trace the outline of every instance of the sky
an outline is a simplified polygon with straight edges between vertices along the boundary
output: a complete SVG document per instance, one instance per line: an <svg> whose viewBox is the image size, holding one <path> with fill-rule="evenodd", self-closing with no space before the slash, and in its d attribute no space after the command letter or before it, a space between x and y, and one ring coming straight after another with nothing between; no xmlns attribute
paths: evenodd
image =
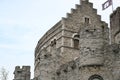
<svg viewBox="0 0 120 80"><path fill-rule="evenodd" d="M70 13L71 8L75 8L75 4L79 4L79 0L0 0L0 68L3 67L9 72L8 80L12 80L14 76L13 74L15 67L15 66L30 65L31 67L32 77L30 78L33 78L34 64L34 51L38 41L45 33L48 30L55 24L63 17L66 17L66 13ZM109 22L109 16L112 12L112 8L111 6L105 10L103 12L101 4L105 2L107 0L88 0L93 3L94 3L94 8L98 9L98 14L102 16L102 20L107 22L108 24ZM113 3L114 11L116 8L116 7L120 6L120 0L114 0Z"/></svg>

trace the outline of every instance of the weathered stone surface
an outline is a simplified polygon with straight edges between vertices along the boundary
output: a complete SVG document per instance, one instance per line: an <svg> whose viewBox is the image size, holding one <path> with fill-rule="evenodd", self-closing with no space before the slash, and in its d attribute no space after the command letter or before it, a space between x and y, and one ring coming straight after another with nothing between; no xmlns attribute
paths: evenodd
<svg viewBox="0 0 120 80"><path fill-rule="evenodd" d="M111 33L111 38L112 44L115 43L119 43L120 39L120 37L118 37L120 34L120 7L118 7L116 11L115 11L110 15L110 19ZM119 41L118 42L118 40L119 40Z"/></svg>
<svg viewBox="0 0 120 80"><path fill-rule="evenodd" d="M108 44L110 43L109 36L109 29L107 23L101 21L101 16L97 14L97 10L93 8L93 4L88 1L90 0L81 0L81 5L76 5L76 9L71 9L71 13L67 13L67 17L65 18L61 18L63 19L59 22L44 35L40 40L36 48L35 55L35 77L39 78L39 80L86 80L94 78L100 78L104 80L117 80L119 77L120 67L119 53L120 51L118 41L119 43L120 39L119 34L116 35L114 44ZM116 26L111 26L111 35L115 34L116 31L117 33L117 29L120 25L116 24L117 21L113 21L113 17L114 18L118 21L117 14L115 14L115 12L119 12L119 8L111 15L111 24ZM49 34L49 36L45 38L48 34ZM52 32L52 31L55 33L49 33ZM112 28L115 27L117 28Z"/></svg>
<svg viewBox="0 0 120 80"><path fill-rule="evenodd" d="M15 68L14 75L14 79L12 80L30 80L31 73L30 70L30 66L22 66L22 68L19 67L21 66L16 66Z"/></svg>
<svg viewBox="0 0 120 80"><path fill-rule="evenodd" d="M120 8L119 8L111 14L110 19L111 24L111 28L110 31L107 24L103 21L101 21L101 16L97 14L97 10L93 8L93 4L88 1L90 0L81 0L81 5L76 5L76 9L71 9L71 13L67 13L67 17L66 18L62 18L62 20L60 21L54 26L39 40L37 45L35 49L35 57L34 80L119 80L120 78L120 27ZM14 75L19 77L15 77L15 80L17 78L21 79L22 77L21 75L17 74ZM111 39L109 38L109 34L111 35ZM110 32L111 29L111 34L108 32ZM21 80L25 80L27 79L23 79ZM113 42L112 43L112 44L109 43Z"/></svg>

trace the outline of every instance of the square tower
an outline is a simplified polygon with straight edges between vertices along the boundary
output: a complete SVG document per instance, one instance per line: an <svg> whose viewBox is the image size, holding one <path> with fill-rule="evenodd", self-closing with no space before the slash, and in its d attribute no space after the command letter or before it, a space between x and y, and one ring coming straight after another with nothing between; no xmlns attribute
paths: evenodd
<svg viewBox="0 0 120 80"><path fill-rule="evenodd" d="M115 43L119 44L120 42L120 7L118 7L110 16L110 21L111 35L111 43L114 44Z"/></svg>

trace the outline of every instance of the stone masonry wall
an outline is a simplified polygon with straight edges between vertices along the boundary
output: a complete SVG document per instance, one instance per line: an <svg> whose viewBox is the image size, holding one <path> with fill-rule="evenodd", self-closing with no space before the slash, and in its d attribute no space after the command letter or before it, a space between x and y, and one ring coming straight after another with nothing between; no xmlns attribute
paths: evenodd
<svg viewBox="0 0 120 80"><path fill-rule="evenodd" d="M59 49L61 52L61 48L60 48L62 44L62 36L61 38L62 34L62 26L61 22L58 22L55 26L48 31L40 40L40 42L39 40L35 51L35 61L34 66L35 64L35 70L34 68L35 74L34 72L35 77L39 76L40 74L40 70L41 72L40 67L42 66L39 66L43 63L40 62L42 62L44 63L44 62L46 63L48 62L44 61L45 62L42 61L45 60L46 55L47 56L51 56L50 55L54 56L56 54L53 54L54 50L52 49Z"/></svg>
<svg viewBox="0 0 120 80"><path fill-rule="evenodd" d="M56 72L56 76L55 80L87 80L93 75L98 75L103 76L101 77L105 80L113 80L113 76L112 75L110 71L109 73L109 70L103 66L92 66L80 67L80 58L76 58L78 59L69 62L60 66L60 67Z"/></svg>
<svg viewBox="0 0 120 80"><path fill-rule="evenodd" d="M35 69L34 71L35 79L42 80L74 80L90 80L95 77L101 78L101 80L108 80L119 79L119 74L118 76L119 71L119 67L118 62L119 64L119 58L116 57L119 56L119 51L116 51L120 48L115 48L111 47L114 45L109 45L109 29L107 24L103 21L101 21L101 16L97 14L97 10L93 8L93 4L88 1L90 0L81 0L81 5L76 5L76 9L71 9L71 13L67 13L67 17L66 18L62 18L62 20L60 21L47 32L38 42L37 46L35 50ZM119 35L115 35L117 36L115 37L117 44L119 41ZM117 29L113 29L110 31L114 32L111 34L117 34L115 33L118 28L117 26ZM112 15L110 20L114 19ZM112 24L118 24L113 21ZM76 41L78 43L78 47L76 43ZM115 77L112 76L116 75L115 76Z"/></svg>
<svg viewBox="0 0 120 80"><path fill-rule="evenodd" d="M73 46L73 38L74 34L80 34L78 33L83 26L84 28L86 24L85 23L85 18L89 18L89 25L90 25L94 28L96 28L101 29L102 25L104 29L104 38L106 38L108 42L109 38L109 30L106 23L102 21L101 20L101 16L97 14L97 10L93 8L93 4L85 0L84 2L83 0L81 5L76 5L76 9L71 9L71 13L67 13L67 17L66 18L62 18L63 28L63 36L64 34L63 41L63 52L62 54L64 55L62 55L64 59L63 61L65 61L62 63L65 63L72 60L77 57L79 56L79 49L73 50L71 52L71 48L75 48Z"/></svg>
<svg viewBox="0 0 120 80"><path fill-rule="evenodd" d="M31 76L30 67L31 66L22 66L22 68L19 67L21 66L16 66L15 68L14 75L14 79L12 80L30 80L30 76L31 78L30 74Z"/></svg>
<svg viewBox="0 0 120 80"><path fill-rule="evenodd" d="M111 40L112 44L117 42L119 41L115 41L115 37L116 37L119 32L120 34L120 7L118 7L110 16L110 21L111 35Z"/></svg>

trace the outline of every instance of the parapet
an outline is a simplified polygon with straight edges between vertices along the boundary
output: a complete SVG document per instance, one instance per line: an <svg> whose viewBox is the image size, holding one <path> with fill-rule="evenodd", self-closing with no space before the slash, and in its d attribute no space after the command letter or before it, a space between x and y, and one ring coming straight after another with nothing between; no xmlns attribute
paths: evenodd
<svg viewBox="0 0 120 80"><path fill-rule="evenodd" d="M30 66L22 66L22 70L29 71L30 71Z"/></svg>
<svg viewBox="0 0 120 80"><path fill-rule="evenodd" d="M15 72L18 71L24 71L22 70L26 71L30 71L30 66L22 66L22 68L19 67L21 66L16 66L15 68Z"/></svg>
<svg viewBox="0 0 120 80"><path fill-rule="evenodd" d="M30 66L22 66L22 69L20 66L16 66L15 68L14 75L14 80L30 80Z"/></svg>

